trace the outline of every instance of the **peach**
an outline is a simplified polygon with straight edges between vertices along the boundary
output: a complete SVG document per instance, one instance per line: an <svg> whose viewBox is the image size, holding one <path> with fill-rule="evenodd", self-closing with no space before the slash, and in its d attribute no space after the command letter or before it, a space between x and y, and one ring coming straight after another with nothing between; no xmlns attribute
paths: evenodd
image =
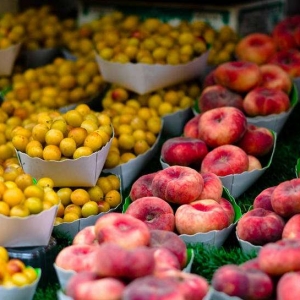
<svg viewBox="0 0 300 300"><path fill-rule="evenodd" d="M205 157L202 162L200 171L202 175L204 173L210 172L214 173L219 176L224 176L243 173L248 170L249 165L249 161L248 156L244 150L237 146L233 145L224 145L217 147L210 151Z"/></svg>
<svg viewBox="0 0 300 300"><path fill-rule="evenodd" d="M64 248L57 255L55 260L55 264L59 267L65 270L72 270L76 272L86 271L90 271L94 272L98 269L99 255L99 249L98 245L83 245L77 244L79 245L71 245Z"/></svg>
<svg viewBox="0 0 300 300"><path fill-rule="evenodd" d="M261 80L261 72L258 65L256 63L243 61L231 61L220 64L215 70L214 73L214 78L217 84L219 84L232 90L239 93L245 93L256 87L260 84Z"/></svg>
<svg viewBox="0 0 300 300"><path fill-rule="evenodd" d="M287 72L292 79L300 76L300 67L299 69L300 61L300 52L299 50L294 48L295 49L286 49L276 52L270 59L268 63L276 64L277 65Z"/></svg>
<svg viewBox="0 0 300 300"><path fill-rule="evenodd" d="M261 86L269 88L279 89L283 91L288 94L289 94L292 88L293 83L291 78L287 72L279 66L275 64L271 64L270 63L260 66L260 69L262 73L262 79Z"/></svg>
<svg viewBox="0 0 300 300"><path fill-rule="evenodd" d="M126 249L132 249L138 246L148 246L150 239L150 231L147 225L142 221L128 214L124 214L116 212L112 212L102 216L98 218L95 224L95 234L97 239L100 244L106 242L114 242Z"/></svg>
<svg viewBox="0 0 300 300"><path fill-rule="evenodd" d="M295 271L300 271L300 239L281 239L273 243L269 243L263 246L258 253L258 260L260 269L268 274L272 276L280 276L288 272Z"/></svg>
<svg viewBox="0 0 300 300"><path fill-rule="evenodd" d="M253 258L248 260L244 262L239 265L240 267L241 268L246 270L251 269L256 269L260 270L259 265L258 258L256 257Z"/></svg>
<svg viewBox="0 0 300 300"><path fill-rule="evenodd" d="M151 196L153 197L144 197L137 199L133 202L131 202L126 211L125 214L128 214L142 221L147 225L149 229L159 229L164 230L173 231L175 227L175 219L174 212L172 208L169 203L162 199L157 197Z"/></svg>
<svg viewBox="0 0 300 300"><path fill-rule="evenodd" d="M128 250L123 248L117 244L112 242L107 242L99 245L99 252L98 260L99 262L96 271L99 276L104 277L126 278L131 280L140 277L148 275L153 273L155 264L155 261L153 253L153 249L146 246L138 246L133 249Z"/></svg>
<svg viewBox="0 0 300 300"><path fill-rule="evenodd" d="M121 280L114 278L109 277L103 278L97 278L97 276L90 272L80 272L71 277L67 284L66 289L66 295L71 297L74 299L99 300L118 300L122 298L123 290L124 292L125 284Z"/></svg>
<svg viewBox="0 0 300 300"><path fill-rule="evenodd" d="M290 238L294 239L295 238L300 239L300 213L295 215L294 215L286 221L286 223L283 229L282 236L282 238Z"/></svg>
<svg viewBox="0 0 300 300"><path fill-rule="evenodd" d="M278 49L288 49L297 48L298 45L295 39L295 30L300 27L300 16L298 15L292 15L294 16L289 16L285 18L276 24L272 31L272 36L276 44Z"/></svg>
<svg viewBox="0 0 300 300"><path fill-rule="evenodd" d="M300 279L300 271L296 272L291 271L281 276L277 284L276 290L276 294L277 300L293 300L298 299L298 298L300 294L300 287L299 283Z"/></svg>
<svg viewBox="0 0 300 300"><path fill-rule="evenodd" d="M95 227L94 225L90 225L80 230L74 237L72 243L73 245L78 244L86 244L90 245L98 242L95 235Z"/></svg>
<svg viewBox="0 0 300 300"><path fill-rule="evenodd" d="M165 277L164 279L156 276L151 275L138 278L130 282L125 288L123 294L122 300L132 300L136 299L143 300L153 299L168 300L185 300L184 296L177 287L176 281L171 278Z"/></svg>
<svg viewBox="0 0 300 300"><path fill-rule="evenodd" d="M180 292L184 295L184 299L187 300L199 300L203 299L208 292L209 288L209 285L207 280L203 277L199 275L191 273L186 273L182 271L176 270L173 270L175 269L164 272L161 277L169 277L173 279L177 282L177 287Z"/></svg>
<svg viewBox="0 0 300 300"><path fill-rule="evenodd" d="M151 188L154 196L161 198L169 202L177 204L182 204L189 203L196 200L200 195L202 191L204 183L203 179L201 174L195 170L189 167L181 166L170 166L165 169L158 171L154 177L152 183Z"/></svg>
<svg viewBox="0 0 300 300"><path fill-rule="evenodd" d="M129 195L132 201L134 201L139 198L150 196L153 196L151 189L151 184L156 172L148 174L146 174L139 177L132 185L130 190Z"/></svg>
<svg viewBox="0 0 300 300"><path fill-rule="evenodd" d="M246 171L250 171L249 172L253 170L255 170L262 169L262 165L259 159L256 157L252 155L248 155L249 163L248 170Z"/></svg>
<svg viewBox="0 0 300 300"><path fill-rule="evenodd" d="M188 257L187 256L187 247L184 241L174 232L163 230L150 230L150 234L151 234L150 240L149 247L154 248L165 248L171 251L177 258L180 264L181 268L184 268L186 265Z"/></svg>
<svg viewBox="0 0 300 300"><path fill-rule="evenodd" d="M191 138L198 138L198 124L201 114L199 114L187 121L188 122L184 125L183 132L183 136Z"/></svg>
<svg viewBox="0 0 300 300"><path fill-rule="evenodd" d="M288 95L284 92L280 90L269 88L261 87L257 87L248 92L245 97L243 103L245 114L251 117L260 116L267 116L273 114L279 114L288 111L290 107L290 101Z"/></svg>
<svg viewBox="0 0 300 300"><path fill-rule="evenodd" d="M204 77L202 85L202 89L204 89L209 86L217 84L216 83L214 77L214 69L212 70L207 74Z"/></svg>
<svg viewBox="0 0 300 300"><path fill-rule="evenodd" d="M247 241L252 244L261 246L266 244L270 242L274 242L281 239L282 232L285 224L285 220L275 213L276 212L266 210L262 208L257 208L249 211L242 215L238 222L236 227L236 231L238 236L241 240Z"/></svg>
<svg viewBox="0 0 300 300"><path fill-rule="evenodd" d="M265 127L253 125L254 124L247 124L247 128L244 135L243 136L238 142L236 145L243 149L247 154L252 155L257 157L261 157L271 152L272 149L274 145L274 137L271 130Z"/></svg>
<svg viewBox="0 0 300 300"><path fill-rule="evenodd" d="M169 270L180 270L181 268L180 264L177 258L173 252L166 248L161 247L159 248L153 248L154 265L154 269L152 273L153 275L157 276Z"/></svg>
<svg viewBox="0 0 300 300"><path fill-rule="evenodd" d="M235 211L233 206L230 201L223 197L221 197L219 201L220 204L224 210L227 214L229 218L229 222L230 224L234 222L235 216Z"/></svg>
<svg viewBox="0 0 300 300"><path fill-rule="evenodd" d="M283 217L291 217L296 214L300 213L300 178L293 179L284 181L277 185L272 194L271 199L271 204L274 211L278 214Z"/></svg>
<svg viewBox="0 0 300 300"><path fill-rule="evenodd" d="M241 110L243 109L243 99L241 95L237 93L232 91L225 87L221 85L213 85L206 87L202 92L197 101L200 112L204 112L206 111L214 108L226 106L235 107Z"/></svg>
<svg viewBox="0 0 300 300"><path fill-rule="evenodd" d="M228 227L230 224L229 216L222 206L217 201L210 199L206 199L204 200L198 200L191 203L187 204L180 205L177 209L175 213L175 227L179 234L185 234L192 235L198 233L205 233L214 230L221 230Z"/></svg>
<svg viewBox="0 0 300 300"><path fill-rule="evenodd" d="M205 142L207 146L211 148L215 148L222 145L229 144L233 144L237 142L241 139L245 132L247 127L247 121L246 117L242 111L234 107L219 107L207 111L202 113L198 123L198 137Z"/></svg>
<svg viewBox="0 0 300 300"><path fill-rule="evenodd" d="M249 280L247 275L245 271L237 265L232 264L228 264L220 267L214 272L211 282L211 286L216 290L224 293L230 296L234 296L239 297L246 300L247 293L249 288Z"/></svg>
<svg viewBox="0 0 300 300"><path fill-rule="evenodd" d="M255 63L259 65L265 64L268 60L276 51L276 46L275 42L271 36L267 34L255 32L247 35L241 38L237 44L235 48L235 53L237 60L246 61Z"/></svg>
<svg viewBox="0 0 300 300"><path fill-rule="evenodd" d="M200 139L196 138L184 137L174 137L166 140L163 144L161 150L161 157L163 161L170 165L174 165L189 166L199 168L203 158L208 153L208 149L204 141Z"/></svg>
<svg viewBox="0 0 300 300"><path fill-rule="evenodd" d="M253 208L263 208L270 211L273 211L273 208L271 202L271 196L276 186L274 186L266 188L259 193L254 199L253 204Z"/></svg>
<svg viewBox="0 0 300 300"><path fill-rule="evenodd" d="M220 201L223 191L223 184L220 178L215 174L211 172L207 172L202 174L203 180L204 180L204 184L202 192L200 195L199 200L204 199L212 199L218 202Z"/></svg>

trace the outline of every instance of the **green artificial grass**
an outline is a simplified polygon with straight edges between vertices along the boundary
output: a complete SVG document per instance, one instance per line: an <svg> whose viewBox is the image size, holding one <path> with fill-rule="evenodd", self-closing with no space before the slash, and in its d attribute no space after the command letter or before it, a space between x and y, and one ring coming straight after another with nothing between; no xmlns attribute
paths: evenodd
<svg viewBox="0 0 300 300"><path fill-rule="evenodd" d="M242 213L248 211L252 204L255 197L266 188L277 185L284 181L296 178L296 173L295 169L300 157L300 131L299 126L300 106L297 104L285 124L282 130L277 137L277 142L275 151L271 165L259 179L246 191L236 199L236 203L240 206ZM192 267L192 272L200 275L204 277L210 282L215 270L222 265L231 263L238 264L242 263L256 256L256 253L244 254L239 246L233 231L227 239L222 247L218 248L201 244L192 244L188 246L194 249L195 256ZM56 279L38 287L34 300L51 300L56 299L56 292L60 287ZM146 167L140 175L154 172L162 168L159 162L160 150ZM70 238L63 236L53 236L57 239L57 243L61 249L71 243ZM130 188L123 192L123 200L128 196ZM161 144L169 137L162 137Z"/></svg>

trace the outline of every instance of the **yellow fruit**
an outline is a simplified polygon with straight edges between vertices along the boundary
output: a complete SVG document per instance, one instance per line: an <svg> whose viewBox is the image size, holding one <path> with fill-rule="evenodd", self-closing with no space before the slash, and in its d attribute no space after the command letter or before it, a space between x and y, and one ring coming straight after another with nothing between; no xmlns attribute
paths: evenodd
<svg viewBox="0 0 300 300"><path fill-rule="evenodd" d="M29 266L26 266L24 270L22 271L27 277L29 281L29 283L33 283L37 278L38 276L36 271L33 267Z"/></svg>
<svg viewBox="0 0 300 300"><path fill-rule="evenodd" d="M30 215L30 210L23 204L20 204L16 205L12 207L11 206L10 215L12 217L26 217Z"/></svg>
<svg viewBox="0 0 300 300"><path fill-rule="evenodd" d="M37 185L43 188L48 187L53 188L55 183L54 184L54 180L52 178L48 177L43 177L39 179L38 178Z"/></svg>
<svg viewBox="0 0 300 300"><path fill-rule="evenodd" d="M107 192L105 196L105 201L109 203L110 207L113 208L117 206L121 203L121 196L120 192L119 192L116 190L112 190L108 192Z"/></svg>
<svg viewBox="0 0 300 300"><path fill-rule="evenodd" d="M96 185L100 187L104 194L105 195L111 190L113 189L113 186L109 179L106 177L102 177L104 176L100 177L99 177L96 183Z"/></svg>
<svg viewBox="0 0 300 300"><path fill-rule="evenodd" d="M96 201L103 200L104 194L100 186L96 185L95 186L88 188L87 191L89 195L90 200L92 201Z"/></svg>
<svg viewBox="0 0 300 300"><path fill-rule="evenodd" d="M130 152L124 152L120 157L120 163L126 163L131 160L136 158L136 155L134 153Z"/></svg>
<svg viewBox="0 0 300 300"><path fill-rule="evenodd" d="M135 140L133 136L129 134L121 134L118 139L119 145L119 147L125 150L129 150L133 149L135 142Z"/></svg>
<svg viewBox="0 0 300 300"><path fill-rule="evenodd" d="M47 145L43 150L43 159L46 160L52 160L59 161L61 158L61 152L58 146L56 145Z"/></svg>
<svg viewBox="0 0 300 300"><path fill-rule="evenodd" d="M29 174L24 173L19 175L15 178L15 182L20 189L24 191L26 187L32 185L33 183L33 177Z"/></svg>
<svg viewBox="0 0 300 300"><path fill-rule="evenodd" d="M68 212L67 214L66 212L63 218L63 222L73 222L79 219L80 217L79 215L73 212Z"/></svg>
<svg viewBox="0 0 300 300"><path fill-rule="evenodd" d="M81 216L81 207L75 204L72 203L66 206L64 211L65 215L68 213L74 213L78 215L80 218Z"/></svg>
<svg viewBox="0 0 300 300"><path fill-rule="evenodd" d="M77 159L84 156L88 156L92 154L93 154L93 152L91 148L83 146L80 146L82 147L79 147L74 151L73 155L73 159Z"/></svg>
<svg viewBox="0 0 300 300"><path fill-rule="evenodd" d="M25 199L25 196L20 188L16 187L14 188L10 188L4 191L2 199L3 199L3 201L7 203L10 207L11 208L22 203Z"/></svg>
<svg viewBox="0 0 300 300"><path fill-rule="evenodd" d="M146 141L144 140L139 140L137 141L136 141L133 149L135 154L138 155L142 154L146 152L150 149L150 147Z"/></svg>
<svg viewBox="0 0 300 300"><path fill-rule="evenodd" d="M59 145L59 148L61 152L64 157L73 157L73 155L76 149L76 143L74 139L69 137L63 138Z"/></svg>
<svg viewBox="0 0 300 300"><path fill-rule="evenodd" d="M24 206L26 206L29 210L31 215L32 214L37 214L43 211L43 204L41 199L37 197L28 197L24 202Z"/></svg>
<svg viewBox="0 0 300 300"><path fill-rule="evenodd" d="M0 260L5 261L3 262L7 262L9 259L9 254L6 248L2 246L0 246Z"/></svg>
<svg viewBox="0 0 300 300"><path fill-rule="evenodd" d="M45 136L45 141L47 145L54 145L58 146L64 137L63 133L60 130L56 129L52 128L54 129L49 129Z"/></svg>
<svg viewBox="0 0 300 300"><path fill-rule="evenodd" d="M81 188L75 188L77 189L73 190L70 196L71 200L72 203L76 205L81 206L90 201L90 197L88 192L85 189Z"/></svg>
<svg viewBox="0 0 300 300"><path fill-rule="evenodd" d="M102 138L97 132L94 131L89 133L88 134L85 139L84 142L83 146L91 148L93 152L95 152L101 149L104 144Z"/></svg>
<svg viewBox="0 0 300 300"><path fill-rule="evenodd" d="M83 217L88 217L93 215L97 215L99 212L98 206L97 202L91 201L89 201L84 204L83 205L81 210L82 216Z"/></svg>
<svg viewBox="0 0 300 300"><path fill-rule="evenodd" d="M157 134L161 131L161 127L162 123L160 118L158 117L153 117L148 119L147 124L148 130L152 133L156 135Z"/></svg>
<svg viewBox="0 0 300 300"><path fill-rule="evenodd" d="M0 214L2 215L9 216L10 214L10 207L6 202L2 201L0 201ZM1 252L0 255L1 257Z"/></svg>
<svg viewBox="0 0 300 300"><path fill-rule="evenodd" d="M38 185L36 185L32 184L24 189L24 192L23 192L26 198L33 197L37 197L42 200L44 197L44 188Z"/></svg>
<svg viewBox="0 0 300 300"><path fill-rule="evenodd" d="M110 169L115 167L119 165L120 161L120 156L119 151L111 151L112 147L111 147L110 151L109 151L105 161L104 168Z"/></svg>
<svg viewBox="0 0 300 300"><path fill-rule="evenodd" d="M65 206L69 205L71 202L71 198L70 198L72 191L72 189L68 187L61 187L63 188L59 188L56 193L57 193L57 194L60 199L62 204Z"/></svg>

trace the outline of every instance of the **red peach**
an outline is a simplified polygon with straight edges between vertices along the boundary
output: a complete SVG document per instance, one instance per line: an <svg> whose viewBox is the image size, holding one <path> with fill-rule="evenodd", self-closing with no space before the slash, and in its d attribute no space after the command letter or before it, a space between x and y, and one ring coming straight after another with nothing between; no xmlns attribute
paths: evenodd
<svg viewBox="0 0 300 300"><path fill-rule="evenodd" d="M220 178L215 174L211 172L207 172L202 174L203 180L204 180L204 184L202 192L199 198L199 200L204 199L212 199L218 202L220 201L223 191L223 184Z"/></svg>
<svg viewBox="0 0 300 300"><path fill-rule="evenodd" d="M147 225L149 229L159 229L164 230L173 231L175 227L175 219L174 212L172 208L169 203L162 199L157 197L151 196L153 197L144 197L137 199L129 205L125 213L130 215L142 221Z"/></svg>
<svg viewBox="0 0 300 300"><path fill-rule="evenodd" d="M295 238L300 239L300 213L298 214L297 214L288 219L283 229L282 236L282 238L290 238L294 239Z"/></svg>
<svg viewBox="0 0 300 300"><path fill-rule="evenodd" d="M153 275L158 276L163 273L169 270L180 270L181 268L180 264L175 254L168 249L166 248L161 247L159 248L153 248L154 265L154 269L152 273Z"/></svg>
<svg viewBox="0 0 300 300"><path fill-rule="evenodd" d="M260 84L261 80L261 72L258 65L256 63L243 61L230 61L221 64L215 69L214 74L214 78L217 84L219 84L239 93L245 93L256 87Z"/></svg>
<svg viewBox="0 0 300 300"><path fill-rule="evenodd" d="M238 236L241 240L247 241L252 244L261 246L267 244L265 243L274 242L281 239L282 232L285 224L285 221L278 215L275 212L266 210L262 208L257 208L249 211L244 214L239 220L236 227L236 231Z"/></svg>
<svg viewBox="0 0 300 300"><path fill-rule="evenodd" d="M245 113L250 117L261 116L267 116L273 114L279 114L288 111L290 107L290 101L288 95L284 92L280 90L262 87L258 87L253 89L249 92L245 96L243 104Z"/></svg>
<svg viewBox="0 0 300 300"><path fill-rule="evenodd" d="M270 211L273 211L273 208L271 202L271 196L276 186L272 186L274 187L270 187L266 188L255 197L253 203L253 208L263 208Z"/></svg>
<svg viewBox="0 0 300 300"><path fill-rule="evenodd" d="M158 171L154 177L152 183L151 188L154 196L161 198L169 202L178 204L182 204L189 203L196 200L200 195L202 191L204 183L203 179L201 174L195 170L189 167L181 166L170 166L165 169Z"/></svg>
<svg viewBox="0 0 300 300"><path fill-rule="evenodd" d="M235 174L239 174L248 170L249 165L249 161L248 156L244 150L237 146L233 145L224 145L215 148L208 153L203 160L201 166L200 170L202 174L205 173L210 172L214 173L219 176L225 176Z"/></svg>
<svg viewBox="0 0 300 300"><path fill-rule="evenodd" d="M203 158L208 153L208 149L206 145L202 140L197 138L181 137L174 137L166 140L163 144L161 150L161 156L164 162L170 165L174 165L189 166L199 168Z"/></svg>
<svg viewBox="0 0 300 300"><path fill-rule="evenodd" d="M238 142L236 145L243 149L247 154L252 155L256 157L260 157L270 153L274 145L274 137L271 130L265 127L253 125L254 124L247 124L247 128L244 135L243 136Z"/></svg>
<svg viewBox="0 0 300 300"><path fill-rule="evenodd" d="M122 300L132 300L136 299L143 300L153 299L172 300L185 300L184 295L178 290L176 282L171 278L162 278L155 276L148 276L142 277L134 280L129 283L124 290Z"/></svg>
<svg viewBox="0 0 300 300"><path fill-rule="evenodd" d="M198 114L188 121L187 122L184 126L183 131L183 136L193 138L198 138L198 124L201 114Z"/></svg>
<svg viewBox="0 0 300 300"><path fill-rule="evenodd" d="M228 214L220 204L214 200L210 199L204 200L198 200L191 203L187 204L180 205L177 209L175 213L175 224L177 231L181 234L185 234L192 235L198 233L205 233L214 230L221 230L228 227L230 223Z"/></svg>
<svg viewBox="0 0 300 300"><path fill-rule="evenodd" d="M187 261L187 247L184 241L174 232L163 230L150 230L151 237L150 240L149 247L154 248L165 248L171 251L177 258L180 264L181 268L185 268Z"/></svg>
<svg viewBox="0 0 300 300"><path fill-rule="evenodd" d="M239 267L245 270L252 269L260 270L259 265L258 259L259 258L255 257L251 259L246 261L238 266L241 266Z"/></svg>
<svg viewBox="0 0 300 300"><path fill-rule="evenodd" d="M255 32L247 35L239 40L236 46L235 50L235 54L238 60L252 62L261 65L267 62L270 56L272 56L276 51L276 46L275 42L272 37L267 34Z"/></svg>
<svg viewBox="0 0 300 300"><path fill-rule="evenodd" d="M233 206L230 201L223 197L221 197L219 202L221 206L222 206L224 210L227 214L229 218L229 222L230 224L234 222L235 216L235 211Z"/></svg>
<svg viewBox="0 0 300 300"><path fill-rule="evenodd" d="M152 181L155 175L155 171L154 173L146 174L141 176L132 184L129 195L131 200L134 201L139 198L150 196L153 196L151 189L151 187Z"/></svg>
<svg viewBox="0 0 300 300"><path fill-rule="evenodd" d="M269 243L263 246L258 253L259 266L261 270L272 276L280 276L288 272L295 271L300 271L300 239L282 239L273 243Z"/></svg>
<svg viewBox="0 0 300 300"><path fill-rule="evenodd" d="M205 142L208 147L215 148L222 145L229 144L233 144L237 142L241 139L245 132L247 127L247 121L246 117L242 111L234 107L219 107L207 111L201 114L198 124L198 137Z"/></svg>
<svg viewBox="0 0 300 300"><path fill-rule="evenodd" d="M298 299L298 298L300 294L300 287L299 283L300 277L300 272L295 272L291 271L282 275L279 279L276 290L276 299L279 300L293 300Z"/></svg>
<svg viewBox="0 0 300 300"><path fill-rule="evenodd" d="M202 89L204 89L209 86L217 84L216 83L214 77L214 69L212 70L205 76L203 80Z"/></svg>
<svg viewBox="0 0 300 300"><path fill-rule="evenodd" d="M275 64L279 66L288 73L291 78L299 77L300 75L300 67L299 69L300 61L300 52L298 49L294 48L293 49L289 49L283 50L277 52L270 58L269 63Z"/></svg>
<svg viewBox="0 0 300 300"><path fill-rule="evenodd" d="M259 67L262 73L262 79L261 86L269 88L273 88L282 90L283 91L288 94L289 94L292 88L292 80L289 74L283 69L279 66L275 64L272 64L268 63L270 64L265 64Z"/></svg>
<svg viewBox="0 0 300 300"><path fill-rule="evenodd" d="M221 85L213 85L206 87L202 92L198 99L198 105L201 113L211 109L224 106L235 107L241 110L243 110L243 99L241 95L232 91L225 87Z"/></svg>
<svg viewBox="0 0 300 300"><path fill-rule="evenodd" d="M276 186L272 194L271 199L271 204L274 211L278 214L283 217L290 217L296 214L300 213L300 178L296 178L282 182Z"/></svg>
<svg viewBox="0 0 300 300"><path fill-rule="evenodd" d="M73 245L78 244L86 244L90 245L98 242L95 235L95 227L94 225L90 225L80 230L74 237L72 243Z"/></svg>
<svg viewBox="0 0 300 300"><path fill-rule="evenodd" d="M106 242L114 242L126 249L132 249L138 246L148 246L150 239L150 231L147 225L142 221L128 214L124 214L116 212L112 212L102 216L98 218L95 224L95 234L97 239L100 244Z"/></svg>
<svg viewBox="0 0 300 300"><path fill-rule="evenodd" d="M249 162L249 166L247 171L258 170L262 169L262 165L259 159L256 157L252 155L248 155Z"/></svg>

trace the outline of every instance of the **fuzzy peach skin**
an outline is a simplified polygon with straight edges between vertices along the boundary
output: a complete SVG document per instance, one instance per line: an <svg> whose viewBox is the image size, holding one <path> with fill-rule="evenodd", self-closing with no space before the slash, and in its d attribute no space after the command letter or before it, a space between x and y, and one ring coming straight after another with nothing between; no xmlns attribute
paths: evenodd
<svg viewBox="0 0 300 300"><path fill-rule="evenodd" d="M210 71L204 78L202 83L202 87L203 91L206 87L213 85L217 85L216 84L214 77L214 69Z"/></svg>
<svg viewBox="0 0 300 300"><path fill-rule="evenodd" d="M300 271L296 272L291 271L291 272L286 273L281 276L277 284L276 293L276 299L279 300L293 300L298 299L298 298L300 294L300 287L299 283L300 279Z"/></svg>
<svg viewBox="0 0 300 300"><path fill-rule="evenodd" d="M183 131L183 136L193 138L198 138L198 123L201 116L201 114L198 114L190 119L184 126Z"/></svg>
<svg viewBox="0 0 300 300"><path fill-rule="evenodd" d="M234 222L235 216L235 211L233 206L230 201L223 197L221 197L219 203L227 214L229 218L229 222L230 224Z"/></svg>
<svg viewBox="0 0 300 300"><path fill-rule="evenodd" d="M253 204L253 208L263 208L270 211L274 211L271 202L271 196L276 186L274 186L266 188L259 193L254 199Z"/></svg>
<svg viewBox="0 0 300 300"><path fill-rule="evenodd" d="M248 155L249 164L247 172L248 170L249 172L253 170L259 170L263 168L261 163L259 159L256 157L252 155Z"/></svg>
<svg viewBox="0 0 300 300"><path fill-rule="evenodd" d="M247 125L247 120L245 114L240 110L234 107L219 107L207 111L202 113L198 123L198 137L205 142L208 147L213 148L227 144L233 144L239 141L242 137L246 131Z"/></svg>
<svg viewBox="0 0 300 300"><path fill-rule="evenodd" d="M95 234L99 244L106 242L113 242L117 244L126 249L132 249L138 246L148 246L150 239L150 231L147 225L142 221L128 214L124 214L116 212L112 212L102 216L96 221L95 226Z"/></svg>
<svg viewBox="0 0 300 300"><path fill-rule="evenodd" d="M198 106L200 110L200 112L204 112L211 109L219 107L228 106L236 107L237 108L241 110L243 110L243 97L239 94L230 90L227 88L221 85L213 85L206 87L202 92L198 99Z"/></svg>
<svg viewBox="0 0 300 300"><path fill-rule="evenodd" d="M167 300L185 300L184 296L178 288L177 282L171 278L166 277L162 278L152 275L144 276L145 277L138 278L130 282L125 288L123 294L122 300L131 300L135 299L144 300L154 299Z"/></svg>
<svg viewBox="0 0 300 300"><path fill-rule="evenodd" d="M295 271L300 271L300 239L281 239L273 243L269 243L263 246L260 250L258 254L258 260L260 269L268 274L272 276L280 276L288 272Z"/></svg>
<svg viewBox="0 0 300 300"><path fill-rule="evenodd" d="M220 64L214 71L214 79L216 83L226 87L236 92L241 93L245 93L256 87L260 84L262 78L261 73L259 67L256 63L244 61L230 61Z"/></svg>
<svg viewBox="0 0 300 300"><path fill-rule="evenodd" d="M236 296L245 299L255 300L262 299L268 299L272 296L274 289L273 281L269 275L259 269L243 268L237 265L232 264L228 264L218 268L215 272L212 279L212 287L217 290L225 293L230 296Z"/></svg>
<svg viewBox="0 0 300 300"><path fill-rule="evenodd" d="M279 66L283 69L289 74L292 79L300 76L300 67L299 69L300 61L300 52L299 50L295 48L290 48L292 49L285 49L277 52L270 58L269 63L275 64Z"/></svg>
<svg viewBox="0 0 300 300"><path fill-rule="evenodd" d="M223 192L223 184L220 178L215 174L211 172L207 172L202 174L203 180L204 180L204 184L202 192L199 198L199 200L204 199L212 199L218 202L220 202L221 197Z"/></svg>
<svg viewBox="0 0 300 300"><path fill-rule="evenodd" d="M151 196L153 197L144 197L137 199L130 204L124 214L128 214L142 221L147 225L149 229L158 229L172 231L175 229L175 217L174 212L172 208L169 203L162 199L157 197Z"/></svg>
<svg viewBox="0 0 300 300"><path fill-rule="evenodd" d="M280 90L269 88L262 87L258 87L253 89L248 93L246 95L243 102L243 107L246 115L250 117L261 116L267 116L273 114L279 114L288 111L290 107L290 103L289 96L284 92Z"/></svg>
<svg viewBox="0 0 300 300"><path fill-rule="evenodd" d="M210 151L205 157L202 162L200 171L202 175L203 173L211 172L219 176L224 176L236 174L239 174L248 170L249 165L249 161L248 156L244 150L237 146L233 145L224 145L217 147Z"/></svg>
<svg viewBox="0 0 300 300"><path fill-rule="evenodd" d="M72 276L68 282L65 291L66 295L73 299L100 300L118 300L122 298L123 290L124 292L125 284L121 280L114 278L109 277L103 278L99 278L95 273L89 272L80 272Z"/></svg>
<svg viewBox="0 0 300 300"><path fill-rule="evenodd" d="M150 240L149 247L156 249L157 248L165 248L171 251L177 258L180 264L181 268L183 268L186 266L188 257L187 256L187 247L184 241L174 232L163 230L150 230L151 237Z"/></svg>
<svg viewBox="0 0 300 300"><path fill-rule="evenodd" d="M282 236L283 240L285 238L296 239L300 239L300 213L293 216L287 220L285 225L283 229Z"/></svg>
<svg viewBox="0 0 300 300"><path fill-rule="evenodd" d="M94 272L97 270L99 261L99 249L98 245L83 245L77 244L79 245L71 245L64 248L57 255L55 260L55 264L59 267L65 270L72 270L76 272L86 271L90 271Z"/></svg>
<svg viewBox="0 0 300 300"><path fill-rule="evenodd" d="M177 209L175 213L175 225L177 230L179 234L185 234L192 235L198 233L205 233L214 230L221 230L228 227L230 224L229 216L222 206L214 200L210 199L203 200L198 200L193 202L189 204L180 205Z"/></svg>
<svg viewBox="0 0 300 300"><path fill-rule="evenodd" d="M274 190L271 197L271 204L275 212L281 216L287 218L291 217L296 214L300 213L300 178L296 178L279 183Z"/></svg>
<svg viewBox="0 0 300 300"><path fill-rule="evenodd" d="M95 227L94 225L90 225L80 230L74 237L72 243L73 245L78 244L87 244L89 245L94 244L98 244L95 233Z"/></svg>
<svg viewBox="0 0 300 300"><path fill-rule="evenodd" d="M129 250L122 247L112 242L106 242L98 246L99 250L99 254L98 259L100 262L97 267L96 272L99 276L104 277L110 277L128 279L132 280L139 277L146 276L153 273L155 265L155 261L153 253L153 249L146 246L138 246L134 248Z"/></svg>
<svg viewBox="0 0 300 300"><path fill-rule="evenodd" d="M181 166L170 166L165 169L158 171L154 177L152 182L151 189L154 196L161 198L169 202L177 204L184 204L189 203L196 200L200 195L203 189L204 181L201 174L195 170L189 167Z"/></svg>
<svg viewBox="0 0 300 300"><path fill-rule="evenodd" d="M163 144L161 150L161 157L163 161L170 165L192 166L191 167L195 166L199 167L203 159L208 152L207 146L205 142L198 138L192 138L180 136L181 137L174 137L166 140Z"/></svg>
<svg viewBox="0 0 300 300"><path fill-rule="evenodd" d="M281 239L282 233L285 223L284 219L274 212L266 210L262 208L257 208L249 211L244 214L239 220L236 227L236 231L238 236L241 240L247 241L252 244L261 246L267 244L265 243L274 242Z"/></svg>
<svg viewBox="0 0 300 300"><path fill-rule="evenodd" d="M199 275L191 273L187 273L182 271L172 269L165 272L160 275L159 277L164 278L164 277L168 278L169 277L176 281L177 285L177 289L184 295L184 299L193 300L199 300L203 299L208 292L209 288L209 285L207 280L203 277Z"/></svg>
<svg viewBox="0 0 300 300"><path fill-rule="evenodd" d="M288 94L289 94L292 88L292 84L293 84L291 77L289 75L284 69L277 65L268 63L261 66L260 65L260 69L262 73L262 79L261 86L269 88L272 88L281 90Z"/></svg>
<svg viewBox="0 0 300 300"><path fill-rule="evenodd" d="M252 155L256 157L261 157L271 152L272 149L274 145L274 137L271 130L265 127L255 125L251 124L247 124L247 128L244 134L241 139L240 139L236 145L243 149L247 154Z"/></svg>
<svg viewBox="0 0 300 300"><path fill-rule="evenodd" d="M238 60L247 61L255 63L259 65L265 64L268 60L276 51L276 46L275 42L271 36L267 34L255 32L247 35L239 40L236 46L235 50L235 54Z"/></svg>
<svg viewBox="0 0 300 300"><path fill-rule="evenodd" d="M152 181L155 175L155 171L154 173L146 174L139 177L132 185L130 190L129 195L132 201L134 201L139 198L150 196L153 196L151 189L151 187Z"/></svg>

